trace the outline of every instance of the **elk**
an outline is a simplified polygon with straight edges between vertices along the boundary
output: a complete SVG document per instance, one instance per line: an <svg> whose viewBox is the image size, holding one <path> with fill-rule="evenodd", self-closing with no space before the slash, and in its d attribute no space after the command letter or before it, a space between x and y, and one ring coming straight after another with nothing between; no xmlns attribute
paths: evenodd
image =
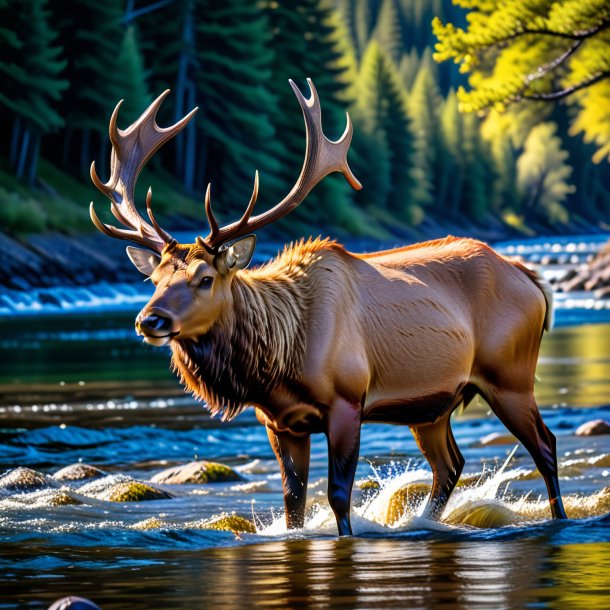
<svg viewBox="0 0 610 610"><path fill-rule="evenodd" d="M110 199L112 213L126 228L107 225L89 208L94 225L108 236L137 243L145 248L126 247L130 260L155 286L154 294L135 319L136 331L148 344L171 347L171 364L184 386L226 421L252 405L266 432L281 469L287 526L300 529L304 522L311 434L324 433L328 439L328 498L341 535L351 535L350 513L351 493L358 459L361 424L375 422L409 426L433 473L432 489L422 514L438 520L465 464L451 430L450 415L461 404L467 405L479 393L496 415L527 449L545 480L553 517L565 518L558 481L555 437L542 421L533 393L535 370L543 330L551 327L552 292L536 273L502 256L478 240L451 237L369 254L353 254L331 239L308 239L287 246L273 261L248 270L255 246L254 231L290 213L328 173L340 171L354 189L362 188L346 162L353 129L348 115L344 134L336 141L329 141L322 131L320 102L310 78L308 98L290 81L303 113L306 132L305 160L297 182L283 200L267 211L252 217L258 193L258 172L250 201L241 220L220 227L212 211L210 185L204 198L210 233L191 244L180 244L159 226L152 212L150 188L145 201L150 223L137 213L133 191L140 170L158 148L176 135L189 122L197 108L171 127L159 128L155 116L168 91L155 100L136 122L125 130L117 129L118 104L110 120L111 176L103 184L92 165L90 174L96 187Z"/></svg>

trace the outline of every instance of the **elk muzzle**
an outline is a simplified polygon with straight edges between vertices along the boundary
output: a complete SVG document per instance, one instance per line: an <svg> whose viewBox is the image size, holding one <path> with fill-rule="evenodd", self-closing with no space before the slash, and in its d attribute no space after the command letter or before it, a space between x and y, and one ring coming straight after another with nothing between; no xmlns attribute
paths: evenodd
<svg viewBox="0 0 610 610"><path fill-rule="evenodd" d="M169 312L155 308L144 308L138 315L136 319L135 325L137 333L143 337L145 342L155 346L162 346L168 343L171 338L176 336L180 333L176 322Z"/></svg>

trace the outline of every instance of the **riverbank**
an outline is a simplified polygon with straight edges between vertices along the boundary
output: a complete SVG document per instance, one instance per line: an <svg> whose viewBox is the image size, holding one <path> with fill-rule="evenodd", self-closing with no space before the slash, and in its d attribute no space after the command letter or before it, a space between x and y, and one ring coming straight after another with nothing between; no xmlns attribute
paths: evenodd
<svg viewBox="0 0 610 610"><path fill-rule="evenodd" d="M69 235L58 232L38 233L20 236L0 231L0 251L4 253L3 264L0 268L0 296L7 291L20 291L57 286L89 286L96 283L137 283L142 279L125 255L126 242L109 238L96 231L75 235ZM387 238L379 239L351 236L336 230L330 232L322 229L311 234L329 235L356 252L366 252L395 247L426 240L452 235L477 238L490 243L528 240L523 235L513 228L490 217L485 226L470 224L455 225L428 219L416 228L399 228L385 227ZM260 232L255 260L261 262L269 258L290 241L273 226ZM569 227L557 227L553 232L545 227L537 227L551 241L571 235L606 235L601 228L589 223L581 222ZM184 219L181 230L171 232L182 243L192 243L197 235L208 231L202 216L200 227L193 224L192 232L184 228L189 225Z"/></svg>

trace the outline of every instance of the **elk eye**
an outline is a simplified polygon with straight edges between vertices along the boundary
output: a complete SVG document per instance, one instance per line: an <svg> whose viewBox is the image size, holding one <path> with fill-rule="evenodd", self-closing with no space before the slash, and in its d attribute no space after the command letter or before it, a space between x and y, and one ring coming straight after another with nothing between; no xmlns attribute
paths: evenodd
<svg viewBox="0 0 610 610"><path fill-rule="evenodd" d="M213 277L211 276L205 276L200 280L198 288L208 289L210 288L213 282Z"/></svg>

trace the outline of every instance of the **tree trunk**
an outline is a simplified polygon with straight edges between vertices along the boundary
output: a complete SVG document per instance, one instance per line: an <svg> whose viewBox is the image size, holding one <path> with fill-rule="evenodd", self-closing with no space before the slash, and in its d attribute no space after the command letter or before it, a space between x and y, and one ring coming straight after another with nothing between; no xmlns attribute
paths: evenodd
<svg viewBox="0 0 610 610"><path fill-rule="evenodd" d="M82 175L86 175L88 173L88 169L91 162L91 129L84 129L82 135L80 156L79 163L80 171Z"/></svg>
<svg viewBox="0 0 610 610"><path fill-rule="evenodd" d="M32 144L30 148L30 153L28 173L28 183L31 187L34 183L37 175L37 170L40 153L40 149L42 136L38 134L34 134Z"/></svg>
<svg viewBox="0 0 610 610"><path fill-rule="evenodd" d="M25 172L31 135L29 129L26 127L24 127L23 132L23 137L21 138L21 142L18 161L17 159L16 174L17 178L22 178Z"/></svg>
<svg viewBox="0 0 610 610"><path fill-rule="evenodd" d="M10 154L9 159L11 168L16 166L19 143L21 136L22 124L20 115L17 115L13 124L12 135L11 134Z"/></svg>
<svg viewBox="0 0 610 610"><path fill-rule="evenodd" d="M190 81L188 72L192 58L189 53L194 44L194 25L193 4L190 0L186 3L183 15L181 46L176 83L175 122L179 121L192 107L187 107L188 98L195 96L193 92L190 96L188 91L193 85ZM191 167L189 176L185 163L187 154L193 155L196 135L195 125L192 121L185 129L186 138L179 138L175 139L176 155L175 164L177 175L181 177L183 182L187 189L193 189L193 171Z"/></svg>

